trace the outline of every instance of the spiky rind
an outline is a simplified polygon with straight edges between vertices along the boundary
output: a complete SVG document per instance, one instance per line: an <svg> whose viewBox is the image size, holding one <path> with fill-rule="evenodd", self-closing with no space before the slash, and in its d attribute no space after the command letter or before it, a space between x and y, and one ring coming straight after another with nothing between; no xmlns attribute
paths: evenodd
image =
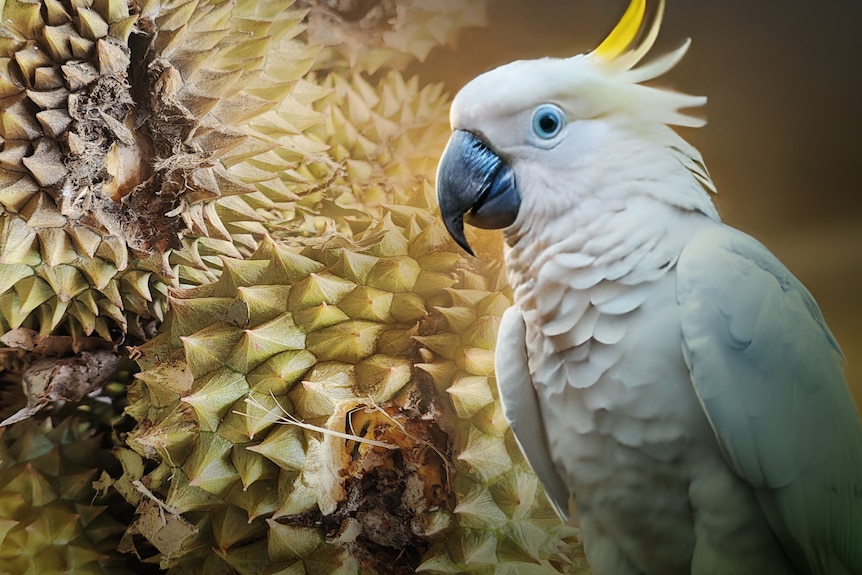
<svg viewBox="0 0 862 575"><path fill-rule="evenodd" d="M331 145L329 163L307 164L308 179L325 177L325 188L306 191L268 227L278 240L265 240L247 260L222 259L224 272L216 283L173 294L173 315L160 335L142 348L142 371L129 412L148 425L131 435L129 445L163 461L150 482L168 505L185 513L239 506L252 525L268 521L267 548L272 551L277 532L308 534L307 543L269 557L302 558L304 568L326 548L341 547L342 569L355 562L374 572L433 571L436 564L452 564L458 572L488 570L482 556L463 552L456 541L478 538L502 542L492 562L513 570L527 560L556 572L573 572L569 560L579 554L575 535L562 529L515 445L496 402L492 354L497 322L509 303L499 260L467 260L457 253L437 216L432 184L437 159L428 150L441 149L449 135L444 113L448 102L440 86L423 87L393 71L372 83L358 76L331 74L320 80L329 93L315 104L326 120L308 134ZM165 363L187 366L195 381L170 402L164 401ZM398 445L396 452L276 421L282 409L302 423ZM492 525L476 518L469 501L478 493L494 504L500 519ZM191 443L170 437L178 417L192 422ZM200 528L196 547L206 549L214 545L206 529ZM500 249L490 234L475 237L493 254ZM277 491L277 510L270 515L268 499L253 494L270 493ZM170 565L193 564L195 553L170 559ZM252 289L275 298L262 306L252 296ZM527 551L506 554L506 544L517 540ZM397 525L425 526L407 538ZM386 549L406 549L400 564ZM260 456L252 461L236 455L240 449ZM385 535L375 528L382 522L393 526ZM172 476L170 490L157 481Z"/></svg>
<svg viewBox="0 0 862 575"><path fill-rule="evenodd" d="M132 3L113 1L90 4L51 2L45 6L12 0L3 5L4 39L0 46L0 192L0 332L24 326L45 334L61 332L82 336L94 333L109 341L121 341L127 332L141 340L149 336L164 316L167 285L178 287L210 282L219 275L219 255L238 257L253 250L268 213L278 202L295 197L285 187L280 172L300 164L324 148L301 133L320 118L310 107L310 90L294 89L313 61L315 50L293 39L301 32L301 12L289 10L291 0L263 4L254 2Z"/></svg>

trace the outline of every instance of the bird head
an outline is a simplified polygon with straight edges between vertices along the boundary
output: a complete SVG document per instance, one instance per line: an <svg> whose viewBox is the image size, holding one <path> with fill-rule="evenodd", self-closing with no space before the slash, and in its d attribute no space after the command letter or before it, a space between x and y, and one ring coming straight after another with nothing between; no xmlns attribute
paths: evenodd
<svg viewBox="0 0 862 575"><path fill-rule="evenodd" d="M440 161L437 174L437 195L445 225L456 242L472 254L464 233L464 222L485 229L510 228L562 214L599 193L616 194L644 193L661 196L660 200L713 215L714 208L706 190L715 191L698 152L668 126L700 127L706 123L703 119L686 115L680 110L704 105L707 99L642 84L663 74L676 65L686 53L689 43L644 65L637 66L652 47L658 35L665 2L661 0L647 17L646 0L632 0L620 21L604 41L591 52L570 57L515 61L484 73L466 84L453 99L449 118L453 132ZM659 183L664 172L673 182ZM658 185L626 185L634 182L653 183Z"/></svg>

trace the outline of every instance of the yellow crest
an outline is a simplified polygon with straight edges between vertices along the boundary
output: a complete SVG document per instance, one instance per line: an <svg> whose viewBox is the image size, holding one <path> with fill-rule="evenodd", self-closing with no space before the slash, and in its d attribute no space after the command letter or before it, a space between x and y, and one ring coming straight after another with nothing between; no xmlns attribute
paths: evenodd
<svg viewBox="0 0 862 575"><path fill-rule="evenodd" d="M640 61L653 45L658 34L664 10L664 0L659 0L657 8L651 14L648 23L646 16L646 0L632 0L619 22L601 44L589 54L596 57L607 63L613 63L613 67L625 70L630 68ZM642 30L646 27L646 32L640 37Z"/></svg>
<svg viewBox="0 0 862 575"><path fill-rule="evenodd" d="M619 22L602 43L592 53L609 61L614 59L625 52L631 45L640 30L643 23L646 10L646 0L632 0Z"/></svg>

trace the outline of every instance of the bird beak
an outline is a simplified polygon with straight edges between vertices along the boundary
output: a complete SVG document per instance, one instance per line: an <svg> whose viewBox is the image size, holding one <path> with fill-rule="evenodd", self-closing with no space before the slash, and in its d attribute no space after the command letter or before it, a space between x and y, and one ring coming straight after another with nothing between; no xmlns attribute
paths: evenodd
<svg viewBox="0 0 862 575"><path fill-rule="evenodd" d="M465 237L464 222L485 229L499 229L510 226L516 219L521 201L516 185L513 171L483 140L474 134L463 130L456 130L450 138L439 163L437 174L437 196L445 226L454 240L468 253L474 254Z"/></svg>

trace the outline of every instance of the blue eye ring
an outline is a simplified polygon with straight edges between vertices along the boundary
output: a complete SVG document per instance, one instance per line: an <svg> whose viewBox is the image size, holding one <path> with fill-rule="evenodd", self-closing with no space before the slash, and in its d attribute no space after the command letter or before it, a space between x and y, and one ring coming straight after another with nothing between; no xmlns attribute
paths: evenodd
<svg viewBox="0 0 862 575"><path fill-rule="evenodd" d="M553 104L543 104L536 109L532 118L532 128L535 135L544 140L550 140L558 135L566 124L566 116L563 110L559 107Z"/></svg>

